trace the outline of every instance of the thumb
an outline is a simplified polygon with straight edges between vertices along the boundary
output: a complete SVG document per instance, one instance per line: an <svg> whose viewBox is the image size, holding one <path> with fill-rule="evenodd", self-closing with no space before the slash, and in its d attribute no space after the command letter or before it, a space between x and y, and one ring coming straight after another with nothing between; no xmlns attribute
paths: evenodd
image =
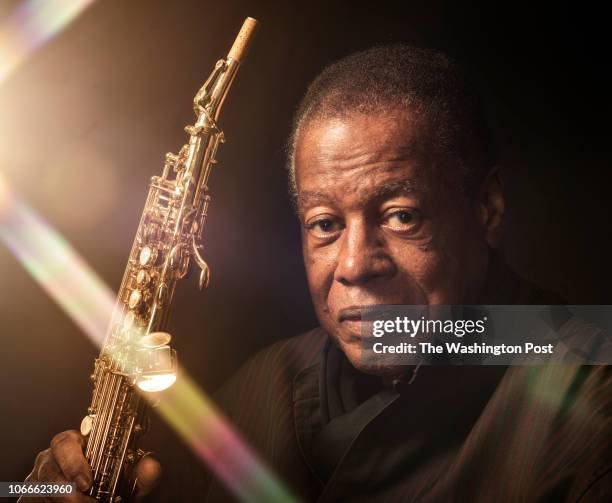
<svg viewBox="0 0 612 503"><path fill-rule="evenodd" d="M159 462L150 451L143 455L134 468L133 476L134 476L135 494L136 502L152 491L159 481L161 475L162 469Z"/></svg>

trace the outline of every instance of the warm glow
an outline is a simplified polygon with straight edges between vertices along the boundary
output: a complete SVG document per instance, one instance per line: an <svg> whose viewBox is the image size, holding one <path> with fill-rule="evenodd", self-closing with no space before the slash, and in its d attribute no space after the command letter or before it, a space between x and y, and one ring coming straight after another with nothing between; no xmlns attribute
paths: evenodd
<svg viewBox="0 0 612 503"><path fill-rule="evenodd" d="M29 55L61 32L88 7L96 0L27 0L20 3L7 17L0 25L0 83L6 79Z"/></svg>
<svg viewBox="0 0 612 503"><path fill-rule="evenodd" d="M1 173L0 174L0 219L2 219L3 215L7 212L10 205L10 194L8 186Z"/></svg>
<svg viewBox="0 0 612 503"><path fill-rule="evenodd" d="M175 383L176 379L176 374L172 373L167 373L169 374L142 375L137 382L137 386L142 390L146 392L158 392L163 391L167 389Z"/></svg>
<svg viewBox="0 0 612 503"><path fill-rule="evenodd" d="M189 377L186 371L177 367L176 359L167 346L157 347L160 343L169 342L169 334L155 333L146 342L155 347L143 348L143 365L137 386L144 391L157 392L167 389L162 395L155 395L154 404L161 415L190 447L197 456L208 464L240 501L260 501L286 503L297 501L294 497L246 444L208 398ZM57 231L13 192L0 173L0 239L32 276L82 329L84 333L98 346L102 345L115 300L114 294ZM180 371L180 379L175 378Z"/></svg>

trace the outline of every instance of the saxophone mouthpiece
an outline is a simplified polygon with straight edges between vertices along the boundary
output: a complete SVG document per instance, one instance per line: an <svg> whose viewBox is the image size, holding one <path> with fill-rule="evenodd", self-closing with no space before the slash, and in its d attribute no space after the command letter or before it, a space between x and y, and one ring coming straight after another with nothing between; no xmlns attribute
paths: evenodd
<svg viewBox="0 0 612 503"><path fill-rule="evenodd" d="M232 47L229 52L228 57L240 63L246 56L249 46L258 27L258 21L252 17L247 17L244 22L241 29L236 38Z"/></svg>

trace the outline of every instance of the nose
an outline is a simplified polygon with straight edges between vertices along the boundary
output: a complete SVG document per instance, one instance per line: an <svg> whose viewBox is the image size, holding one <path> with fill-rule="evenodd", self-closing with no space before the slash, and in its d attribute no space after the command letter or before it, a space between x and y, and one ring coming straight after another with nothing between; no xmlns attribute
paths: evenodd
<svg viewBox="0 0 612 503"><path fill-rule="evenodd" d="M366 221L361 220L348 223L340 239L340 247L334 276L334 280L347 286L352 286L364 285L377 278L390 277L394 275L396 270L395 264L385 249L383 240L378 236L375 228L370 228Z"/></svg>

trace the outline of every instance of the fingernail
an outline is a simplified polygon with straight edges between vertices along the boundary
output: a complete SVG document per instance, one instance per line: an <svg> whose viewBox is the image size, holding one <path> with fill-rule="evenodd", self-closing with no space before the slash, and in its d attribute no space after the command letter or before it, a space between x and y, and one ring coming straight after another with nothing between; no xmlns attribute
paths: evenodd
<svg viewBox="0 0 612 503"><path fill-rule="evenodd" d="M84 491L88 489L90 484L89 483L87 479L84 475L78 475L76 478L76 482L77 486L80 491Z"/></svg>

